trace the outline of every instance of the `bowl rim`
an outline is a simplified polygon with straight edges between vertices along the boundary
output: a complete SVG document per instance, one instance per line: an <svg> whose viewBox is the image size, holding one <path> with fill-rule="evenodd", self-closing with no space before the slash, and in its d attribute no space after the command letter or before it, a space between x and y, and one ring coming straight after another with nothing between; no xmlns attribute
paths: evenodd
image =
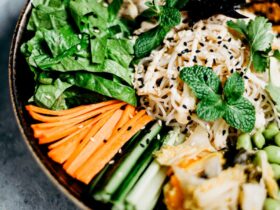
<svg viewBox="0 0 280 210"><path fill-rule="evenodd" d="M28 139L26 132L23 128L22 123L20 119L21 117L19 113L21 109L17 105L17 97L15 91L15 85L16 87L15 81L13 77L15 73L17 56L17 51L22 35L25 30L24 26L25 26L27 21L27 17L29 14L32 8L31 0L27 0L21 11L13 34L12 41L10 46L9 55L8 71L9 89L10 100L12 105L13 112L19 129L25 143L28 149L37 163L41 169L47 176L54 186L79 208L82 209L91 209L87 205L71 193L67 187L63 186L61 182L53 175L45 164L41 161L33 147Z"/></svg>

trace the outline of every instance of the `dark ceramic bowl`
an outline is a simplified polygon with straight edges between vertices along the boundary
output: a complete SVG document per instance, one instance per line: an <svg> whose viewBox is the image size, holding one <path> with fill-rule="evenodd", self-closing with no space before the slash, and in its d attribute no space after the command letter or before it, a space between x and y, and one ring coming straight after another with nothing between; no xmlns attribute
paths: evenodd
<svg viewBox="0 0 280 210"><path fill-rule="evenodd" d="M22 43L28 40L31 37L25 29L32 8L30 0L28 0L25 7L22 11L16 27L10 52L9 69L10 92L14 110L19 127L25 141L34 157L43 170L60 190L81 209L105 209L105 207L93 202L86 194L87 189L86 186L75 180L65 173L61 166L52 161L47 155L47 149L39 145L37 140L33 136L33 132L30 127L32 120L24 108L31 95L33 95L35 85L32 74L24 58L20 52L20 47Z"/></svg>

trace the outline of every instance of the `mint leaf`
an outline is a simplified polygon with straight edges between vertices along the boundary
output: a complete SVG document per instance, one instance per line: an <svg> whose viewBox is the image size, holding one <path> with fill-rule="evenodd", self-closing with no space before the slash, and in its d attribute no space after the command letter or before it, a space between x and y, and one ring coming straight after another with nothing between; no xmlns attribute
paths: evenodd
<svg viewBox="0 0 280 210"><path fill-rule="evenodd" d="M202 100L207 98L212 95L216 95L217 94L219 90L221 85L220 80L216 74L214 73L212 69L207 67L201 66L195 66L191 67L183 68L180 73L180 77L192 90L196 96L197 98Z"/></svg>
<svg viewBox="0 0 280 210"><path fill-rule="evenodd" d="M230 102L231 101L235 101L239 99L243 94L245 90L244 82L242 78L239 74L239 73L236 72L232 74L227 80L224 87L224 93L226 100Z"/></svg>
<svg viewBox="0 0 280 210"><path fill-rule="evenodd" d="M273 58L274 57L280 61L280 51L279 50L275 50L273 54Z"/></svg>
<svg viewBox="0 0 280 210"><path fill-rule="evenodd" d="M215 97L213 97L209 100L203 100L198 103L196 112L199 118L204 120L210 122L214 121L220 118L224 115L225 107L225 106L222 99L219 95L215 95Z"/></svg>
<svg viewBox="0 0 280 210"><path fill-rule="evenodd" d="M231 28L231 29L236 31L242 35L246 37L247 37L247 25L245 21L243 20L238 19L236 22L234 22L231 20L227 22L228 27Z"/></svg>
<svg viewBox="0 0 280 210"><path fill-rule="evenodd" d="M265 72L267 67L268 67L269 59L269 57L268 57L261 52L258 51L253 54L253 63L254 69L258 72Z"/></svg>
<svg viewBox="0 0 280 210"><path fill-rule="evenodd" d="M272 29L272 24L270 23L268 23L268 21L266 18L262 17L256 17L255 20L251 20L248 25L248 38L250 42L251 47L253 50L254 51L264 51L268 49L271 45L274 35L271 33Z"/></svg>
<svg viewBox="0 0 280 210"><path fill-rule="evenodd" d="M179 11L180 10L174 9L176 8L166 7L161 7L160 21L160 25L164 26L165 27L174 27L180 23L181 19L181 15Z"/></svg>
<svg viewBox="0 0 280 210"><path fill-rule="evenodd" d="M255 123L256 118L255 117L255 109L251 102L246 99L242 97L236 101L232 101L231 103L227 103L225 108L225 112L223 118L229 125L243 132L250 132L253 130Z"/></svg>
<svg viewBox="0 0 280 210"><path fill-rule="evenodd" d="M160 26L158 26L146 32L141 34L136 41L136 42L134 46L135 55L137 58L141 58L146 56L154 49L163 42L164 39L169 30L170 29Z"/></svg>

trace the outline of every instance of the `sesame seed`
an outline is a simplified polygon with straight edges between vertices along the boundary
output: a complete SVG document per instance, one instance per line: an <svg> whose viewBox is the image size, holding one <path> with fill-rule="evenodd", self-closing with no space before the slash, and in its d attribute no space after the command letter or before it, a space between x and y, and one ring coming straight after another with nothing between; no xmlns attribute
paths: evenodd
<svg viewBox="0 0 280 210"><path fill-rule="evenodd" d="M169 87L172 88L173 88L174 85L173 84Z"/></svg>
<svg viewBox="0 0 280 210"><path fill-rule="evenodd" d="M130 119L134 118L133 117L133 115L131 114L129 114Z"/></svg>
<svg viewBox="0 0 280 210"><path fill-rule="evenodd" d="M77 50L81 51L79 50L81 50L81 45L77 45Z"/></svg>
<svg viewBox="0 0 280 210"><path fill-rule="evenodd" d="M230 38L229 37L228 42L231 42L232 38Z"/></svg>
<svg viewBox="0 0 280 210"><path fill-rule="evenodd" d="M187 106L184 104L182 107L185 109L187 109Z"/></svg>
<svg viewBox="0 0 280 210"><path fill-rule="evenodd" d="M50 99L51 99L51 96L47 95L45 95L45 98Z"/></svg>
<svg viewBox="0 0 280 210"><path fill-rule="evenodd" d="M195 63L197 63L197 59L196 56L194 56L193 61Z"/></svg>
<svg viewBox="0 0 280 210"><path fill-rule="evenodd" d="M243 76L245 74L242 72L240 72L240 76Z"/></svg>
<svg viewBox="0 0 280 210"><path fill-rule="evenodd" d="M130 125L127 129L127 131L130 131L132 128Z"/></svg>
<svg viewBox="0 0 280 210"><path fill-rule="evenodd" d="M189 120L190 122L191 118L190 115L189 117L188 115L187 120Z"/></svg>
<svg viewBox="0 0 280 210"><path fill-rule="evenodd" d="M227 49L229 48L225 45L222 46L226 49Z"/></svg>
<svg viewBox="0 0 280 210"><path fill-rule="evenodd" d="M79 39L82 39L82 35L80 33L78 36Z"/></svg>
<svg viewBox="0 0 280 210"><path fill-rule="evenodd" d="M183 55L180 53L178 53L179 58L181 56Z"/></svg>
<svg viewBox="0 0 280 210"><path fill-rule="evenodd" d="M113 160L111 160L108 164L112 165L113 164L116 162Z"/></svg>
<svg viewBox="0 0 280 210"><path fill-rule="evenodd" d="M216 42L219 44L220 44L223 42L221 41Z"/></svg>
<svg viewBox="0 0 280 210"><path fill-rule="evenodd" d="M108 7L108 4L104 2L103 5L104 7Z"/></svg>
<svg viewBox="0 0 280 210"><path fill-rule="evenodd" d="M84 125L79 125L78 128L80 129L84 127Z"/></svg>
<svg viewBox="0 0 280 210"><path fill-rule="evenodd" d="M107 143L107 139L104 139L103 142L106 143Z"/></svg>
<svg viewBox="0 0 280 210"><path fill-rule="evenodd" d="M210 49L210 52L214 52L214 50L212 49Z"/></svg>
<svg viewBox="0 0 280 210"><path fill-rule="evenodd" d="M187 46L187 42L182 43L185 45L183 46Z"/></svg>
<svg viewBox="0 0 280 210"><path fill-rule="evenodd" d="M200 53L200 50L196 50L196 53Z"/></svg>
<svg viewBox="0 0 280 210"><path fill-rule="evenodd" d="M219 39L222 39L222 37L220 36L216 37Z"/></svg>
<svg viewBox="0 0 280 210"><path fill-rule="evenodd" d="M202 42L198 43L203 47L205 46Z"/></svg>
<svg viewBox="0 0 280 210"><path fill-rule="evenodd" d="M254 98L254 101L258 101L258 98Z"/></svg>
<svg viewBox="0 0 280 210"><path fill-rule="evenodd" d="M159 120L158 121L159 126L162 126L162 122L163 121Z"/></svg>
<svg viewBox="0 0 280 210"><path fill-rule="evenodd" d="M94 138L92 137L91 136L90 141L94 142Z"/></svg>
<svg viewBox="0 0 280 210"><path fill-rule="evenodd" d="M231 55L230 57L230 61L231 60L235 57Z"/></svg>
<svg viewBox="0 0 280 210"><path fill-rule="evenodd" d="M160 140L160 134L157 134L157 139Z"/></svg>
<svg viewBox="0 0 280 210"><path fill-rule="evenodd" d="M121 129L122 128L118 128L117 131L120 131Z"/></svg>
<svg viewBox="0 0 280 210"><path fill-rule="evenodd" d="M216 64L216 61L214 57L213 62L213 64Z"/></svg>
<svg viewBox="0 0 280 210"><path fill-rule="evenodd" d="M247 80L249 79L248 76L246 76L245 74L244 79L248 79Z"/></svg>
<svg viewBox="0 0 280 210"><path fill-rule="evenodd" d="M180 71L180 67L178 65L177 70Z"/></svg>
<svg viewBox="0 0 280 210"><path fill-rule="evenodd" d="M118 149L120 150L117 152L121 154L122 153L122 149Z"/></svg>
<svg viewBox="0 0 280 210"><path fill-rule="evenodd" d="M232 68L230 71L231 75L234 71Z"/></svg>
<svg viewBox="0 0 280 210"><path fill-rule="evenodd" d="M149 144L150 143L150 139L148 137L146 140L146 144Z"/></svg>
<svg viewBox="0 0 280 210"><path fill-rule="evenodd" d="M223 130L222 133L223 137L226 133L226 130Z"/></svg>
<svg viewBox="0 0 280 210"><path fill-rule="evenodd" d="M235 65L236 66L238 66L240 64L239 60Z"/></svg>
<svg viewBox="0 0 280 210"><path fill-rule="evenodd" d="M141 143L140 142L140 145L143 149L145 146L145 145Z"/></svg>

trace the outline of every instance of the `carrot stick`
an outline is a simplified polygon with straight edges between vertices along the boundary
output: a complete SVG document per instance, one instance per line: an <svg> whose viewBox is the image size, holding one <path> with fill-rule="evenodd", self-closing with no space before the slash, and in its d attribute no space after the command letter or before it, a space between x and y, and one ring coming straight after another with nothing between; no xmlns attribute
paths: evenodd
<svg viewBox="0 0 280 210"><path fill-rule="evenodd" d="M120 119L123 112L122 110L117 110L110 118L94 136L90 138L90 139L82 150L78 155L72 162L67 169L67 170L70 174L74 174L74 173L80 166L84 164L91 155L95 153L96 150L106 144L107 139L111 137L113 131L116 125Z"/></svg>
<svg viewBox="0 0 280 210"><path fill-rule="evenodd" d="M50 115L54 115L61 116L71 114L79 111L84 109L86 107L91 106L93 105L85 105L73 108L66 110L60 110L58 111L46 109L31 105L28 105L25 107L27 111L31 111L42 114ZM107 105L111 103L115 103L119 101L116 100L111 100L110 102L109 100Z"/></svg>
<svg viewBox="0 0 280 210"><path fill-rule="evenodd" d="M60 146L61 145L66 143L72 139L74 137L85 130L87 130L87 134L91 128L94 124L98 122L99 119L95 118L94 118L89 120L88 119L89 123L84 125L84 127L83 127L79 130L66 137L61 139L61 140L54 143L48 146L49 149L53 149Z"/></svg>
<svg viewBox="0 0 280 210"><path fill-rule="evenodd" d="M114 104L103 107L96 110L94 110L84 115L76 117L77 118L70 119L66 121L55 122L49 123L44 123L34 124L33 123L32 128L48 128L70 124L75 122L78 123L86 120L104 112L114 109L117 109L124 105L126 103L116 103L118 104Z"/></svg>
<svg viewBox="0 0 280 210"><path fill-rule="evenodd" d="M77 133L70 138L69 139L66 143L62 144L59 144L61 145L54 148L55 149L50 150L48 154L51 159L58 163L63 164L71 155L75 150L75 149L83 138L84 138L88 131L89 131L90 127L87 128L89 129L85 129L81 132Z"/></svg>
<svg viewBox="0 0 280 210"><path fill-rule="evenodd" d="M102 117L98 123L95 124L86 136L81 143L76 149L75 151L71 156L66 162L63 166L64 169L70 174L74 173L74 171L72 171L72 167L76 166L72 164L72 163L80 153L86 145L92 136L94 136L101 128L112 115L113 113L113 111L109 111L111 112L104 113Z"/></svg>
<svg viewBox="0 0 280 210"><path fill-rule="evenodd" d="M125 143L136 133L153 119L149 116L145 115L145 111L140 111L137 115L124 125L118 133L110 138L107 143L94 154L90 158L90 159L77 170L75 174L77 179L87 184L91 181L91 180L114 156Z"/></svg>
<svg viewBox="0 0 280 210"><path fill-rule="evenodd" d="M86 126L91 123L91 125L93 120L94 122L94 119L90 119L88 120L78 124L71 124L68 126L63 126L51 129L46 132L42 133L40 137L39 138L39 144L45 144L53 142L58 140L64 137L66 137L76 132L76 131L81 132L81 127L82 129L85 125Z"/></svg>
<svg viewBox="0 0 280 210"><path fill-rule="evenodd" d="M133 117L135 111L135 107L131 106L132 105L127 105L122 116L120 120L117 124L113 132L113 135L116 134L119 129L121 129L122 126Z"/></svg>
<svg viewBox="0 0 280 210"><path fill-rule="evenodd" d="M103 102L86 106L82 109L67 115L57 117L51 116L45 116L37 113L31 110L29 112L32 118L39 121L48 123L49 122L56 122L63 121L74 118L78 116L83 115L93 110L95 110L108 105L119 103L120 102L114 101L110 101L106 102Z"/></svg>

